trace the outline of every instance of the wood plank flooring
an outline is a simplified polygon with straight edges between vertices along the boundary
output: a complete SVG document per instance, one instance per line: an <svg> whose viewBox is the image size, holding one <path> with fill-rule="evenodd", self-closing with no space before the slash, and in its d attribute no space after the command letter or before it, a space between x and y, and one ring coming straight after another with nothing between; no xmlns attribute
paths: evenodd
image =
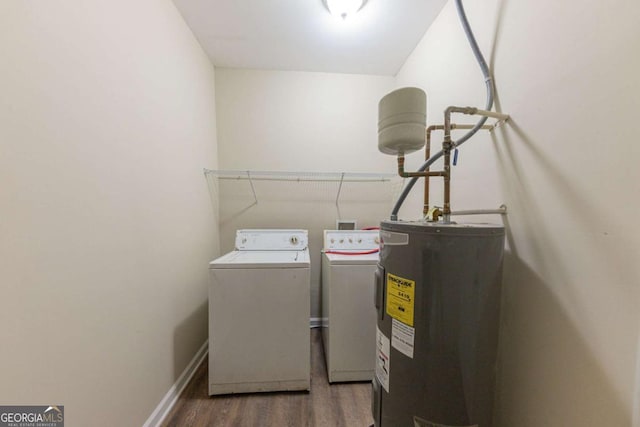
<svg viewBox="0 0 640 427"><path fill-rule="evenodd" d="M360 383L328 384L320 330L314 328L311 332L311 367L312 375L310 392L283 392L229 395L208 397L208 363L207 358L199 367L196 373L163 423L163 427L306 427L370 427L373 423L370 410L371 383Z"/></svg>

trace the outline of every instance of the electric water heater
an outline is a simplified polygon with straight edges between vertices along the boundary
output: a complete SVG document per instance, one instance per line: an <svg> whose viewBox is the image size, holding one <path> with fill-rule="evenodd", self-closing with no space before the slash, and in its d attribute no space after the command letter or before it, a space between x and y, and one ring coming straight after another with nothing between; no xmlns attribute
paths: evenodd
<svg viewBox="0 0 640 427"><path fill-rule="evenodd" d="M372 399L372 413L377 427L491 427L498 336L501 274L505 233L502 225L462 224L420 221L382 221L381 226L381 253L375 281L375 305L377 309L376 363Z"/></svg>

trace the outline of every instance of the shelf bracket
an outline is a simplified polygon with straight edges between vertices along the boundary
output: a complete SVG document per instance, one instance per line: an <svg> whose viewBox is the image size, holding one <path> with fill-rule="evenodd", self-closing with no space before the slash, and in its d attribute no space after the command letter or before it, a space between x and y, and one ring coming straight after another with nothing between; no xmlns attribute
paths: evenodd
<svg viewBox="0 0 640 427"><path fill-rule="evenodd" d="M341 174L337 193L335 203L337 211L338 217L338 219L341 219L341 217L339 205L339 199L345 174L343 171Z"/></svg>
<svg viewBox="0 0 640 427"><path fill-rule="evenodd" d="M258 199L256 193L251 175L249 170L247 170L246 173L247 173L247 177L249 181L252 192L254 199L254 204L252 205L257 205L258 203Z"/></svg>

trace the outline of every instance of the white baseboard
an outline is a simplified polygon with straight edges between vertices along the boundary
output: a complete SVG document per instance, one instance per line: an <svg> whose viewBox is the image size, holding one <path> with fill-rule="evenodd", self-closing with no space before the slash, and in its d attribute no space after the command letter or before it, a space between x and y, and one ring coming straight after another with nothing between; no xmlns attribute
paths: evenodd
<svg viewBox="0 0 640 427"><path fill-rule="evenodd" d="M633 398L634 404L632 418L632 423L633 427L640 427L640 364L640 336L639 334L638 343L636 349L636 372L635 381L634 400Z"/></svg>
<svg viewBox="0 0 640 427"><path fill-rule="evenodd" d="M176 403L180 395L193 376L200 365L208 353L208 340L206 340L184 371L165 395L148 419L143 425L143 427L155 427L159 426ZM316 328L322 327L324 323L322 318L310 318L310 328Z"/></svg>
<svg viewBox="0 0 640 427"><path fill-rule="evenodd" d="M189 382L208 353L208 340L206 340L199 350L180 376L166 394L144 424L143 427L156 427L160 425L176 403L180 395Z"/></svg>

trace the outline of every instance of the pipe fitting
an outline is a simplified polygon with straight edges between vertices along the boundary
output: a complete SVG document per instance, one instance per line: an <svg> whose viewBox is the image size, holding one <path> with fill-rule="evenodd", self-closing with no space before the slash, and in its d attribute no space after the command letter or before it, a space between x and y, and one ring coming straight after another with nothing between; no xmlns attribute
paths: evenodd
<svg viewBox="0 0 640 427"><path fill-rule="evenodd" d="M401 177L406 178L405 174L404 167L405 160L404 155L398 155L397 158L397 165L398 175Z"/></svg>

